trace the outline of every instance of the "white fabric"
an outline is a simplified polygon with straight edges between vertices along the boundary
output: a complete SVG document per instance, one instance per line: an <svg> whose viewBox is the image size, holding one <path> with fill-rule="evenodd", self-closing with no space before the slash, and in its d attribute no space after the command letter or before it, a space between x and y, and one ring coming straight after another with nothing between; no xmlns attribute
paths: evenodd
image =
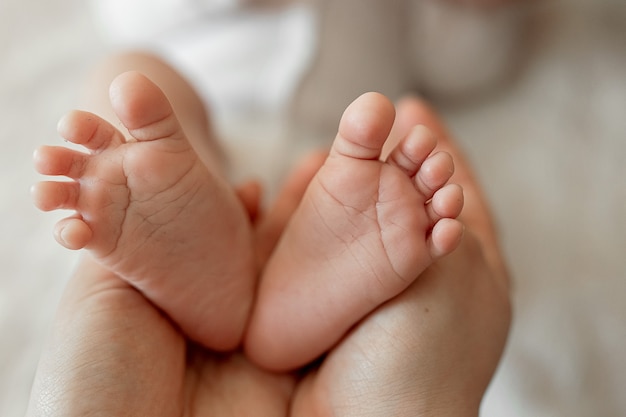
<svg viewBox="0 0 626 417"><path fill-rule="evenodd" d="M162 54L194 83L200 93L210 101L212 110L220 115L224 114L253 112L276 113L284 109L310 63L315 47L315 15L310 7L298 4L282 8L259 8L245 7L232 0L163 0L159 1L141 0L93 0L93 5L103 33L112 43L125 47L138 47L152 49Z"/></svg>
<svg viewBox="0 0 626 417"><path fill-rule="evenodd" d="M435 0L280 0L90 0L103 35L115 45L156 50L191 79L216 114L218 123L226 116L251 114L280 114L290 105L299 122L312 123L331 136L343 108L358 95L366 91L377 90L395 99L411 91L425 92L447 97L467 95L496 81L507 72L515 52L519 29L517 25L519 13L507 9L485 12L482 8L453 6L454 2Z"/></svg>

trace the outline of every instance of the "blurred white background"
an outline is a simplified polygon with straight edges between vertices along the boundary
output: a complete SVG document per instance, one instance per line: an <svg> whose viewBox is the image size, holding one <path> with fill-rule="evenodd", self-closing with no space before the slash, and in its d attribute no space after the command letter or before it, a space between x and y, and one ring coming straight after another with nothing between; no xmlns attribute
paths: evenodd
<svg viewBox="0 0 626 417"><path fill-rule="evenodd" d="M626 415L626 200L626 3L621 0L545 1L535 12L527 63L514 81L496 94L472 104L443 109L450 126L471 155L497 213L505 249L514 273L516 318L505 358L482 409L485 416L558 416L577 417ZM50 233L60 214L39 214L30 203L29 186L39 178L32 170L31 155L37 145L57 142L56 120L76 103L82 76L107 50L97 35L83 0L3 0L0 4L0 166L0 396L0 417L23 416L37 360L64 284L77 256L57 246Z"/></svg>
<svg viewBox="0 0 626 417"><path fill-rule="evenodd" d="M30 201L29 188L38 178L32 168L32 154L35 147L45 143L57 143L56 127L57 119L68 109L75 106L80 77L93 62L97 53L102 51L90 23L84 2L73 0L3 0L0 4L0 139L3 150L0 154L0 233L2 237L0 243L0 416L23 416L39 353L46 335L65 281L69 276L76 254L65 251L53 243L51 228L59 217L40 215Z"/></svg>

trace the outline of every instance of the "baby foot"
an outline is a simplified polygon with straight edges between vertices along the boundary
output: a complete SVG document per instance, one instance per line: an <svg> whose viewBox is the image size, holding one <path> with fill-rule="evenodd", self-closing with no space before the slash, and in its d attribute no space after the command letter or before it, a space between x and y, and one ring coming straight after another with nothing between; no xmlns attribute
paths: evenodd
<svg viewBox="0 0 626 417"><path fill-rule="evenodd" d="M343 414L339 410L369 410L360 415L407 415L406 410L412 410L411 415L433 415L420 410L438 409L437 415L479 415L479 406L502 353L510 326L511 310L507 271L488 203L464 154L447 132L442 122L427 104L415 98L408 98L398 104L397 125L413 126L418 123L428 126L439 140L437 148L451 154L455 163L455 172L451 180L461 185L464 191L463 213L459 216L466 228L462 242L453 253L438 260L430 267L405 291L380 307L371 315L357 325L325 359L319 370L301 383L297 399L291 407L295 416L299 411L315 408L317 415ZM464 370L451 376L450 370Z"/></svg>
<svg viewBox="0 0 626 417"><path fill-rule="evenodd" d="M359 98L344 112L337 137L327 160L312 181L284 233L262 276L256 305L246 337L245 343L248 355L260 365L275 370L291 369L309 362L335 344L354 324L380 305L403 291L436 259L451 252L459 243L464 227L454 218L460 214L463 203L462 189L456 185L446 185L453 172L453 162L448 153L432 153L436 145L434 137L425 127L416 127L392 151L386 163L379 160L383 146L390 132L395 116L393 105L381 95L370 93Z"/></svg>
<svg viewBox="0 0 626 417"><path fill-rule="evenodd" d="M211 348L222 350L236 346L240 341L252 301L254 276L250 226L244 210L231 188L201 162L185 136L169 102L161 90L144 76L133 72L120 75L111 85L111 105L130 136L129 140L111 124L91 113L74 111L61 120L58 130L62 137L89 150L87 154L60 147L41 147L35 154L35 167L41 174L70 177L71 182L41 182L32 189L35 202L41 210L72 209L76 214L59 222L55 229L56 239L64 246L71 249L86 248L98 262L128 281L165 312L192 338Z"/></svg>

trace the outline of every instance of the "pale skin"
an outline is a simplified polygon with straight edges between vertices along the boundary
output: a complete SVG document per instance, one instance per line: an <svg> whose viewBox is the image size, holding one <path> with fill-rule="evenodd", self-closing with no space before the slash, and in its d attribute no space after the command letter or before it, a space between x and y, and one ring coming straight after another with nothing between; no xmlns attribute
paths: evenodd
<svg viewBox="0 0 626 417"><path fill-rule="evenodd" d="M438 149L449 152L454 157L456 169L451 180L463 186L465 198L464 210L460 217L466 228L461 244L453 253L435 262L404 292L379 308L357 326L325 359L318 370L309 375L301 384L301 397L296 397L296 411L303 410L303 415L334 415L325 411L332 409L337 415L354 416L477 416L481 400L497 366L505 344L511 320L510 280L505 261L501 252L494 223L486 199L464 154L452 140L442 121L428 105L418 99L408 98L398 104L398 113L394 129L401 132L416 124L427 125L439 139ZM304 411L313 408L317 413L308 414Z"/></svg>
<svg viewBox="0 0 626 417"><path fill-rule="evenodd" d="M461 211L463 202L462 189L457 185L447 183L455 168L448 152L434 152L437 142L432 133L423 126L412 128L393 148L385 163L381 161L382 150L390 135L395 118L394 105L380 94L365 94L358 99L345 111L329 156L310 184L301 202L284 231L276 249L263 271L257 301L246 338L246 353L258 363L272 370L286 370L304 365L336 343L352 325L380 305L401 292L436 259L449 253L457 246L462 234L462 224L455 219Z"/></svg>
<svg viewBox="0 0 626 417"><path fill-rule="evenodd" d="M110 89L110 106L127 134L93 113L74 111L58 124L62 138L85 147L89 155L60 147L41 147L35 155L36 167L41 174L70 177L71 182L41 182L32 190L36 203L42 210L73 209L77 214L58 223L55 231L58 242L71 249L86 248L97 262L131 284L172 318L190 338L211 349L226 351L239 345L254 297L255 277L252 231L244 206L223 178L201 160L162 90L139 72L127 72L115 78ZM379 160L395 119L394 106L380 94L366 94L347 109L328 159L314 178L264 272L250 330L246 336L246 354L262 366L276 370L295 369L311 361L335 344L350 327L385 301L400 293L434 260L451 252L459 244L463 226L455 219L462 209L462 192L459 186L446 185L454 169L449 153L433 153L437 141L425 127L409 131L384 163Z"/></svg>
<svg viewBox="0 0 626 417"><path fill-rule="evenodd" d="M328 355L317 367L302 372L301 379L290 373L271 373L258 368L238 353L222 355L191 345L189 340L140 293L119 277L85 256L68 286L58 312L50 341L42 355L27 416L80 416L95 412L111 416L254 416L477 416L480 401L501 355L510 322L508 279L487 205L462 154L450 140L438 117L421 102L411 99L400 104L396 124L400 130L406 125L425 124L440 138L439 146L451 153L457 162L453 180L464 187L466 205L461 217L466 227L464 238L455 252L436 261L398 297L380 307L358 324ZM274 206L256 228L256 250L262 261L272 250L272 246L323 158L317 157L303 165L290 180Z"/></svg>
<svg viewBox="0 0 626 417"><path fill-rule="evenodd" d="M56 226L55 235L60 244L72 249L86 248L99 263L130 282L161 308L193 338L214 349L228 350L238 346L249 313L256 278L252 250L252 236L247 214L232 188L220 177L213 174L200 159L183 132L168 100L156 86L138 73L126 73L117 78L110 88L111 107L130 135L129 140L111 124L93 113L74 111L59 122L59 133L66 140L83 146L91 153L85 154L65 148L41 146L35 154L36 169L43 174L69 177L73 182L41 182L32 189L36 205L43 210L72 209L77 214L61 221ZM222 316L219 322L208 318Z"/></svg>

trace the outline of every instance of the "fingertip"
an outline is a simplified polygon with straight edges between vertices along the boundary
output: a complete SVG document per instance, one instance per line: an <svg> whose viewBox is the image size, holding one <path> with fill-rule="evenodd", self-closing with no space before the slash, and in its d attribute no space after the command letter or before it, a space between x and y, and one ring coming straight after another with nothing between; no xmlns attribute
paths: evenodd
<svg viewBox="0 0 626 417"><path fill-rule="evenodd" d="M249 181L240 185L235 188L235 193L245 209L252 224L256 223L261 212L261 203L263 192L262 185L257 181Z"/></svg>

